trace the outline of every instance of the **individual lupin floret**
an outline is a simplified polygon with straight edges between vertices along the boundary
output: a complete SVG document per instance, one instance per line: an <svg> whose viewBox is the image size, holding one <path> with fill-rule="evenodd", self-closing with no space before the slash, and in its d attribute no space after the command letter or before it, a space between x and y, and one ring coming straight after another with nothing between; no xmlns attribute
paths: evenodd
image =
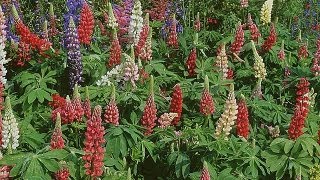
<svg viewBox="0 0 320 180"><path fill-rule="evenodd" d="M255 72L255 76L256 78L264 80L267 74L265 67L265 65L262 58L258 53L257 51L254 43L252 39L251 41L252 49L253 50L254 58L255 60L254 65L253 67Z"/></svg>
<svg viewBox="0 0 320 180"><path fill-rule="evenodd" d="M10 150L15 149L19 146L19 142L18 140L20 136L19 137L19 133L18 124L15 117L14 116L11 105L10 98L9 96L6 97L5 106L5 113L3 118L2 137L3 142L2 146L3 148L7 148Z"/></svg>
<svg viewBox="0 0 320 180"><path fill-rule="evenodd" d="M273 0L266 0L261 9L261 18L260 16L261 21L263 24L264 25L265 25L271 22L271 15L273 3Z"/></svg>
<svg viewBox="0 0 320 180"><path fill-rule="evenodd" d="M219 119L217 123L217 126L214 134L216 138L222 137L227 140L233 125L235 124L235 120L237 119L238 107L235 97L234 89L234 85L232 84L231 83L228 98L226 101L225 108L223 113Z"/></svg>

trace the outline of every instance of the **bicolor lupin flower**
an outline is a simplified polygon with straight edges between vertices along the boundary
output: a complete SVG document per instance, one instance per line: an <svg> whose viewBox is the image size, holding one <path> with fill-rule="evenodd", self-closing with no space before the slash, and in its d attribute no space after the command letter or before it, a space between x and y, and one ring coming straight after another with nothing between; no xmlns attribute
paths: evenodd
<svg viewBox="0 0 320 180"><path fill-rule="evenodd" d="M208 168L207 162L204 161L203 164L203 166L201 174L200 180L210 180L211 178L210 179L210 174Z"/></svg>
<svg viewBox="0 0 320 180"><path fill-rule="evenodd" d="M76 84L78 84L82 82L82 67L83 69L82 62L82 58L80 50L80 43L78 37L78 33L76 28L72 17L70 17L69 27L67 29L65 36L66 42L65 40L67 52L67 68L69 77L69 85L70 89L74 88Z"/></svg>
<svg viewBox="0 0 320 180"><path fill-rule="evenodd" d="M142 49L141 48L140 59L144 61L148 61L152 60L152 51L153 53L152 48L152 29L150 26L148 36L144 45Z"/></svg>
<svg viewBox="0 0 320 180"><path fill-rule="evenodd" d="M149 15L148 13L145 15L144 22L142 29L140 33L140 35L137 45L135 47L135 55L136 57L140 57L141 53L142 53L142 49L145 47L147 39L149 35L149 28L150 30L149 23Z"/></svg>
<svg viewBox="0 0 320 180"><path fill-rule="evenodd" d="M261 9L260 15L261 15L260 19L263 24L264 25L265 25L271 22L271 17L273 2L273 0L266 0Z"/></svg>
<svg viewBox="0 0 320 180"><path fill-rule="evenodd" d="M19 146L19 136L20 138L19 132L18 123L13 113L9 96L6 97L5 106L5 111L3 119L2 136L2 140L3 142L2 147L8 149L9 151L14 150Z"/></svg>
<svg viewBox="0 0 320 180"><path fill-rule="evenodd" d="M223 138L226 140L228 140L228 136L229 136L233 125L234 125L237 118L238 110L238 106L235 97L234 89L234 85L232 83L230 86L229 94L225 104L225 108L223 113L217 122L217 126L214 134L216 138Z"/></svg>
<svg viewBox="0 0 320 180"><path fill-rule="evenodd" d="M220 47L220 51L219 49L216 59L216 61L215 66L219 68L219 72L223 73L222 74L223 79L226 79L228 76L228 70L229 72L228 65L228 58L226 54L225 43L223 43L218 47Z"/></svg>
<svg viewBox="0 0 320 180"><path fill-rule="evenodd" d="M139 69L137 64L135 63L134 52L133 46L131 46L131 56L128 55L124 53L123 54L126 60L123 65L123 80L127 82L130 82L133 87L135 88L136 86L136 81L140 80L139 79Z"/></svg>
<svg viewBox="0 0 320 180"><path fill-rule="evenodd" d="M141 2L138 0L136 0L133 7L132 12L131 19L129 27L129 33L128 31L129 38L131 38L133 44L136 45L137 45L138 42L140 37L140 34L142 30L143 24L142 11Z"/></svg>

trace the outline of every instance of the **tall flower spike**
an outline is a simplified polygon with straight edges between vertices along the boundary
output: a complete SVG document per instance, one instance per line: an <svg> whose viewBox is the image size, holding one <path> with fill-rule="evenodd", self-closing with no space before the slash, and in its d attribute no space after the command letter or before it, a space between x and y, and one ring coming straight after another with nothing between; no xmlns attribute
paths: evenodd
<svg viewBox="0 0 320 180"><path fill-rule="evenodd" d="M69 27L67 28L66 35L66 42L67 56L67 60L69 80L69 85L70 89L74 88L76 84L78 84L83 81L82 80L82 59L80 49L80 43L78 37L77 29L76 28L72 17L70 17Z"/></svg>
<svg viewBox="0 0 320 180"><path fill-rule="evenodd" d="M78 85L76 84L74 88L72 103L72 104L74 108L74 110L75 120L80 121L81 121L84 114L84 111L82 105L80 93L78 91Z"/></svg>
<svg viewBox="0 0 320 180"><path fill-rule="evenodd" d="M109 103L106 108L104 116L105 120L105 122L112 124L116 126L120 125L119 124L119 113L117 105L115 99L115 87L112 83L112 89L111 98Z"/></svg>
<svg viewBox="0 0 320 180"><path fill-rule="evenodd" d="M263 24L264 25L265 25L271 22L271 17L273 2L273 0L266 0L261 9L261 15L260 19Z"/></svg>
<svg viewBox="0 0 320 180"><path fill-rule="evenodd" d="M207 163L204 161L203 164L203 168L201 174L200 180L210 180L210 175L208 169Z"/></svg>
<svg viewBox="0 0 320 180"><path fill-rule="evenodd" d="M152 29L150 26L148 36L146 40L146 42L144 46L141 51L140 58L141 59L144 61L148 61L152 60Z"/></svg>
<svg viewBox="0 0 320 180"><path fill-rule="evenodd" d="M20 18L16 9L15 6L12 6L12 13L15 20L15 25L17 34L20 36L20 41L22 41L30 45L33 49L37 49L40 53L42 53L47 50L51 47L51 43L47 41L44 39L42 39L38 36L30 31L30 29L26 26L25 25Z"/></svg>
<svg viewBox="0 0 320 180"><path fill-rule="evenodd" d="M299 48L298 53L299 60L302 60L307 58L309 54L308 49L308 40L307 42L302 44Z"/></svg>
<svg viewBox="0 0 320 180"><path fill-rule="evenodd" d="M283 61L284 59L285 61L285 57L284 44L284 40L282 40L281 47L281 48L277 55L279 59Z"/></svg>
<svg viewBox="0 0 320 180"><path fill-rule="evenodd" d="M180 84L176 84L173 89L172 96L171 95L170 112L173 113L177 113L177 117L174 118L171 124L175 126L178 125L179 122L181 118L182 113L183 99L183 94L181 89Z"/></svg>
<svg viewBox="0 0 320 180"><path fill-rule="evenodd" d="M168 43L169 47L178 48L179 44L178 46L178 40L177 29L176 25L177 27L177 22L175 16L175 15L174 13L172 20L171 26L169 28L169 34L167 38L167 45Z"/></svg>
<svg viewBox="0 0 320 180"><path fill-rule="evenodd" d="M54 10L53 5L54 4L50 3L49 12L49 18L50 24L49 33L49 37L53 37L57 35L59 33L57 28L56 27L56 17L54 13Z"/></svg>
<svg viewBox="0 0 320 180"><path fill-rule="evenodd" d="M5 22L6 24L5 20L4 11L3 13L0 5L0 108L1 106L0 110L4 109L3 108L3 97L4 85L6 84L7 80L6 78L7 70L4 65L8 63L11 60L7 58L6 55L7 54L5 50L6 42L6 33L5 29L6 27Z"/></svg>
<svg viewBox="0 0 320 180"><path fill-rule="evenodd" d="M13 114L10 100L9 96L7 96L5 102L5 111L3 119L2 135L2 139L3 143L1 147L6 148L10 151L9 152L13 149L15 149L19 146L19 142L18 140L20 136L19 135L18 123L17 123L16 119Z"/></svg>
<svg viewBox="0 0 320 180"><path fill-rule="evenodd" d="M127 82L130 82L133 87L135 88L136 86L136 81L140 80L139 79L139 69L137 64L135 63L134 52L133 46L131 46L131 56L128 55L124 53L123 55L125 56L126 60L126 61L123 65L123 80Z"/></svg>
<svg viewBox="0 0 320 180"><path fill-rule="evenodd" d="M162 21L165 20L165 15L167 7L168 1L169 0L152 0L153 8L152 8L146 12L149 12L150 16L152 20Z"/></svg>
<svg viewBox="0 0 320 180"><path fill-rule="evenodd" d="M114 15L112 6L110 2L109 1L108 8L108 22L107 24L109 28L113 29L117 29L118 27L118 25L117 20Z"/></svg>
<svg viewBox="0 0 320 180"><path fill-rule="evenodd" d="M309 109L310 100L309 97L309 86L310 84L306 78L301 78L299 84L297 85L297 89L296 96L297 94L296 101L294 115L292 116L291 121L289 128L288 133L290 139L296 139L303 134L303 130L305 121L308 115Z"/></svg>
<svg viewBox="0 0 320 180"><path fill-rule="evenodd" d="M254 43L252 39L251 42L251 44L254 56L255 61L254 64L253 69L254 67L255 72L255 76L256 78L264 80L267 74L266 72L265 65L262 58L258 53L257 51Z"/></svg>
<svg viewBox="0 0 320 180"><path fill-rule="evenodd" d="M121 62L121 46L120 46L116 30L114 28L113 31L113 36L111 45L110 50L110 56L109 58L108 65L110 68L116 65L119 65Z"/></svg>
<svg viewBox="0 0 320 180"><path fill-rule="evenodd" d="M205 77L204 87L200 101L200 114L201 112L204 116L208 116L214 113L215 109L213 99L210 93L209 88L209 82L207 74Z"/></svg>
<svg viewBox="0 0 320 180"><path fill-rule="evenodd" d="M237 28L234 41L233 42L231 45L231 49L230 47L231 52L237 54L235 55L239 55L240 52L244 44L244 35L243 26L240 21L237 25Z"/></svg>
<svg viewBox="0 0 320 180"><path fill-rule="evenodd" d="M191 51L186 62L187 70L188 70L188 74L190 77L195 75L196 74L195 70L196 68L197 54L196 47L194 47Z"/></svg>
<svg viewBox="0 0 320 180"><path fill-rule="evenodd" d="M91 104L89 96L89 92L88 87L87 85L85 89L85 93L86 97L85 100L83 104L84 114L84 115L88 120L91 116Z"/></svg>
<svg viewBox="0 0 320 180"><path fill-rule="evenodd" d="M135 0L134 6L132 10L131 21L129 27L129 33L128 31L129 38L131 38L133 44L136 45L137 45L140 37L140 34L142 30L143 25L142 10L141 2L139 0Z"/></svg>
<svg viewBox="0 0 320 180"><path fill-rule="evenodd" d="M201 24L199 14L199 12L197 12L197 14L196 18L194 22L194 29L199 32L201 28Z"/></svg>
<svg viewBox="0 0 320 180"><path fill-rule="evenodd" d="M53 133L51 137L50 145L51 149L63 149L65 146L64 141L62 136L61 123L61 118L60 113L57 113L57 118L55 122L55 127Z"/></svg>
<svg viewBox="0 0 320 180"><path fill-rule="evenodd" d="M142 52L142 49L145 47L146 43L149 33L149 28L150 30L149 23L149 15L148 13L145 15L144 22L142 29L140 33L140 35L137 45L135 47L135 55L136 57L140 57Z"/></svg>
<svg viewBox="0 0 320 180"><path fill-rule="evenodd" d="M246 98L242 95L241 94L241 98L239 102L238 103L238 111L236 123L237 129L237 135L240 137L245 137L243 138L248 139L249 133L249 118L247 105L245 99Z"/></svg>
<svg viewBox="0 0 320 180"><path fill-rule="evenodd" d="M258 38L261 37L261 34L257 26L253 21L251 17L251 15L249 12L248 17L248 25L251 36L251 40L255 40L253 41L258 42Z"/></svg>
<svg viewBox="0 0 320 180"><path fill-rule="evenodd" d="M47 41L49 41L49 36L48 25L48 21L46 20L43 22L42 31L41 37Z"/></svg>
<svg viewBox="0 0 320 180"><path fill-rule="evenodd" d="M228 98L226 101L225 108L223 113L217 122L217 125L214 136L217 138L223 137L226 141L227 140L233 125L235 124L235 120L237 119L238 110L238 106L236 102L234 91L234 85L232 84L231 83Z"/></svg>
<svg viewBox="0 0 320 180"><path fill-rule="evenodd" d="M275 27L276 26L272 23L270 27L270 31L269 35L262 45L261 48L266 52L268 52L276 43L277 39L277 35Z"/></svg>
<svg viewBox="0 0 320 180"><path fill-rule="evenodd" d="M83 159L85 163L84 168L85 166L86 172L85 170L86 175L93 177L95 179L100 176L102 175L103 171L102 169L104 164L103 162L105 150L104 145L105 141L104 137L105 131L103 125L102 127L101 110L101 106L96 106L94 109L92 116L87 122L87 127L85 135L84 149L85 155L81 158Z"/></svg>
<svg viewBox="0 0 320 180"><path fill-rule="evenodd" d="M229 69L228 68L228 61L225 48L225 43L223 43L219 46L220 48L220 49L217 55L216 60L216 64L215 62L216 67L218 67L220 72L221 72L223 76L222 75L223 79L226 79L228 76Z"/></svg>
<svg viewBox="0 0 320 180"><path fill-rule="evenodd" d="M142 126L147 130L143 133L146 135L151 135L156 124L157 116L156 118L157 110L156 105L154 101L154 90L153 92L154 80L152 74L150 77L150 93L145 106L144 109L144 111L140 121L141 121Z"/></svg>
<svg viewBox="0 0 320 180"><path fill-rule="evenodd" d="M84 44L89 45L91 42L94 26L94 18L93 13L90 7L86 1L84 0L80 16L80 22L78 30L79 35L79 39L80 43Z"/></svg>

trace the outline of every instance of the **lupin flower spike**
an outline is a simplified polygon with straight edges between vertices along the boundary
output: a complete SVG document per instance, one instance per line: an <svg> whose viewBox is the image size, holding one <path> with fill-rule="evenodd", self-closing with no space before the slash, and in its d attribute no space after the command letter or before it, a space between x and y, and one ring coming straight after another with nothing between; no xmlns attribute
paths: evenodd
<svg viewBox="0 0 320 180"><path fill-rule="evenodd" d="M273 0L266 0L261 9L261 18L260 18L262 23L264 24L262 25L265 25L271 22L271 17L273 2Z"/></svg>
<svg viewBox="0 0 320 180"><path fill-rule="evenodd" d="M285 60L284 44L284 40L282 40L281 47L280 51L279 51L277 56L278 56L279 59L283 61L284 60Z"/></svg>
<svg viewBox="0 0 320 180"><path fill-rule="evenodd" d="M253 40L251 40L252 51L253 51L255 61L254 64L255 76L256 78L264 80L267 74L266 72L265 65L262 58L258 53L257 51Z"/></svg>
<svg viewBox="0 0 320 180"><path fill-rule="evenodd" d="M204 87L200 101L200 111L204 116L208 116L214 113L215 109L213 99L210 93L209 88L209 82L207 74L205 77L204 86Z"/></svg>
<svg viewBox="0 0 320 180"><path fill-rule="evenodd" d="M59 112L58 111L55 123L55 127L53 133L51 137L51 141L50 143L51 149L63 149L65 146L64 141L62 136L61 125L61 117Z"/></svg>
<svg viewBox="0 0 320 180"><path fill-rule="evenodd" d="M115 29L118 28L118 24L113 12L112 4L109 2L108 5L108 25L111 29Z"/></svg>
<svg viewBox="0 0 320 180"><path fill-rule="evenodd" d="M111 84L111 87L112 89L110 101L106 108L104 116L106 122L114 125L117 126L119 125L119 113L118 108L116 104L115 97L115 88L114 84Z"/></svg>

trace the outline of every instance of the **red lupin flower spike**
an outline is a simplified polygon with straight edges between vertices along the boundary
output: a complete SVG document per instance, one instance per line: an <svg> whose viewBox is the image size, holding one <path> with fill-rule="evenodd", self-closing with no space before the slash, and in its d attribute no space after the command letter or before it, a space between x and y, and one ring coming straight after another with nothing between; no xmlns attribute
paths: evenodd
<svg viewBox="0 0 320 180"><path fill-rule="evenodd" d="M215 110L214 105L213 99L209 91L209 82L207 74L205 77L204 89L200 100L200 111L203 115L208 116L214 113Z"/></svg>
<svg viewBox="0 0 320 180"><path fill-rule="evenodd" d="M100 176L101 176L103 172L102 168L104 163L103 162L105 149L104 146L105 141L104 136L105 133L104 128L102 125L101 112L101 106L96 106L94 109L92 116L87 122L87 129L85 135L84 149L85 155L81 158L83 159L85 163L84 168L85 166L86 172L85 170L86 175L93 177L95 179Z"/></svg>
<svg viewBox="0 0 320 180"><path fill-rule="evenodd" d="M175 15L173 15L172 22L171 26L170 27L169 34L167 38L167 43L169 46L170 47L174 48L178 48L178 37L176 29L176 22L177 24L176 20Z"/></svg>
<svg viewBox="0 0 320 180"><path fill-rule="evenodd" d="M146 40L146 44L145 42L144 46L141 51L140 56L141 60L146 61L148 61L152 60L152 29L150 26L148 36Z"/></svg>
<svg viewBox="0 0 320 180"><path fill-rule="evenodd" d="M271 24L270 31L269 35L261 47L264 51L264 52L268 52L276 43L277 39L277 36L275 26L272 22Z"/></svg>
<svg viewBox="0 0 320 180"><path fill-rule="evenodd" d="M36 49L41 53L42 53L47 50L51 47L51 43L49 42L44 39L38 38L40 37L33 33L32 33L28 27L24 25L24 24L21 19L20 19L16 9L15 6L12 6L12 13L15 20L15 25L17 34L20 36L20 41L22 41L30 45L32 49Z"/></svg>
<svg viewBox="0 0 320 180"><path fill-rule="evenodd" d="M115 99L115 87L112 83L112 89L111 98L109 103L106 108L104 116L105 120L105 122L112 124L116 126L120 125L119 124L119 113L117 105Z"/></svg>
<svg viewBox="0 0 320 180"><path fill-rule="evenodd" d="M69 169L67 168L62 168L62 169L55 173L55 180L68 180L70 175Z"/></svg>
<svg viewBox="0 0 320 180"><path fill-rule="evenodd" d="M298 53L299 60L305 59L307 58L309 54L308 49L308 40L307 42L302 44L299 48Z"/></svg>
<svg viewBox="0 0 320 180"><path fill-rule="evenodd" d="M237 128L237 135L240 137L245 137L243 138L248 139L249 133L249 120L248 109L246 103L245 98L242 94L239 102L238 103L238 111L236 123Z"/></svg>
<svg viewBox="0 0 320 180"><path fill-rule="evenodd" d="M231 52L237 54L235 55L239 55L240 52L243 46L244 42L244 35L243 26L240 21L237 25L237 31L236 29L235 39L231 45L231 49L230 47Z"/></svg>
<svg viewBox="0 0 320 180"><path fill-rule="evenodd" d="M248 23L249 29L251 36L251 40L256 41L254 42L258 42L258 38L261 37L261 33L260 33L258 28L256 24L253 21L250 14L248 14Z"/></svg>
<svg viewBox="0 0 320 180"><path fill-rule="evenodd" d="M153 92L154 80L152 74L150 77L150 93L145 106L144 109L144 111L140 121L143 127L146 128L145 135L149 135L152 134L153 130L154 126L155 128L157 118L156 113L157 115L157 110L156 105L154 101L154 90Z"/></svg>
<svg viewBox="0 0 320 180"><path fill-rule="evenodd" d="M18 66L24 66L27 61L28 63L31 59L31 53L30 55L31 51L30 46L28 43L26 43L22 40L21 39L18 45L18 54L16 62L17 67Z"/></svg>
<svg viewBox="0 0 320 180"><path fill-rule="evenodd" d="M197 54L196 47L194 47L191 51L186 62L187 70L188 70L188 74L190 77L195 75L196 74L195 70L196 68ZM195 38L195 44L197 44L198 40L198 33L196 33Z"/></svg>
<svg viewBox="0 0 320 180"><path fill-rule="evenodd" d="M141 55L142 51L142 50L145 46L149 33L149 28L150 30L149 23L149 16L148 12L145 16L144 20L144 24L140 33L139 41L138 42L136 46L135 47L135 56L137 57Z"/></svg>
<svg viewBox="0 0 320 180"><path fill-rule="evenodd" d="M88 119L91 117L91 104L89 96L88 86L86 86L85 92L86 96L85 101L83 103L84 116Z"/></svg>
<svg viewBox="0 0 320 180"><path fill-rule="evenodd" d="M82 120L82 116L84 115L84 111L83 109L80 95L78 91L78 85L76 84L74 88L73 97L72 104L74 107L74 115L75 120L80 121Z"/></svg>
<svg viewBox="0 0 320 180"><path fill-rule="evenodd" d="M94 26L94 19L93 12L85 0L83 3L81 12L80 17L80 22L78 30L78 34L80 43L84 44L89 45L91 42Z"/></svg>
<svg viewBox="0 0 320 180"><path fill-rule="evenodd" d="M61 119L60 114L58 111L57 116L55 123L55 127L53 133L51 137L51 140L50 145L51 149L63 149L65 146L64 141L62 136L61 123Z"/></svg>
<svg viewBox="0 0 320 180"><path fill-rule="evenodd" d="M303 131L305 120L307 117L309 110L309 87L310 83L308 82L306 78L301 78L299 84L297 85L296 102L294 114L291 119L291 122L289 127L288 134L290 139L296 139L303 134Z"/></svg>
<svg viewBox="0 0 320 180"><path fill-rule="evenodd" d="M171 113L177 113L178 116L174 118L171 124L175 126L178 125L179 122L181 118L183 102L183 96L182 91L180 85L181 84L176 84L173 89L173 92L171 97L170 110Z"/></svg>
<svg viewBox="0 0 320 180"><path fill-rule="evenodd" d="M48 31L49 33L49 37L53 37L57 35L59 32L57 28L56 27L56 18L54 12L53 5L54 4L50 3L49 14L49 21L50 27Z"/></svg>
<svg viewBox="0 0 320 180"><path fill-rule="evenodd" d="M204 160L203 167L201 174L200 180L210 180L210 175L208 170L208 166L206 162Z"/></svg>
<svg viewBox="0 0 320 180"><path fill-rule="evenodd" d="M110 68L116 65L119 65L121 62L121 46L120 46L116 31L117 30L113 29L113 35L112 42L110 50L110 55L108 65Z"/></svg>

